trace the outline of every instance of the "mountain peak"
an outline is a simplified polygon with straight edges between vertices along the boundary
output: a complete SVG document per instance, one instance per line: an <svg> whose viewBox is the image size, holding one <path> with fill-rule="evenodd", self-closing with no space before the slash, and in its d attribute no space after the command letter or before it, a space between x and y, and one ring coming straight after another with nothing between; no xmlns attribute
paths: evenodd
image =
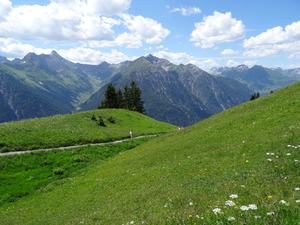
<svg viewBox="0 0 300 225"><path fill-rule="evenodd" d="M172 63L165 59L162 59L157 57L150 54L148 54L145 56L143 57L148 60L151 63L155 65L161 66L162 67L166 69L167 68L173 65Z"/></svg>
<svg viewBox="0 0 300 225"><path fill-rule="evenodd" d="M50 55L58 59L63 59L63 57L58 54L55 50L52 50Z"/></svg>

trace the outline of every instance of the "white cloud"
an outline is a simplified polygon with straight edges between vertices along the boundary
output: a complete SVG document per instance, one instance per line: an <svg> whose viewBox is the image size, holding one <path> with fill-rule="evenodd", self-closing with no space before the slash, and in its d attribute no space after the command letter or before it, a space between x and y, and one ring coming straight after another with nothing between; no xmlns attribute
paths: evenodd
<svg viewBox="0 0 300 225"><path fill-rule="evenodd" d="M125 46L128 48L138 48L143 46L142 41L140 37L133 34L130 34L126 32L125 32L121 34L113 40L108 40L94 41L90 41L89 40L88 45L93 48L108 47L121 46Z"/></svg>
<svg viewBox="0 0 300 225"><path fill-rule="evenodd" d="M47 49L37 48L32 45L28 44L23 44L11 38L5 38L7 39L0 38L0 56L2 52L3 54L8 56L6 57L13 58L22 58L27 54L30 52L35 52L33 53L40 54L44 53L46 54L50 54L51 50L52 49Z"/></svg>
<svg viewBox="0 0 300 225"><path fill-rule="evenodd" d="M131 59L123 53L113 49L110 53L104 53L97 50L90 49L88 48L79 47L77 48L72 48L68 50L58 50L57 52L63 57L70 61L88 64L92 64L96 65L101 63L101 62L105 61L109 63L116 63L124 61Z"/></svg>
<svg viewBox="0 0 300 225"><path fill-rule="evenodd" d="M12 9L12 3L8 0L1 0L0 5L0 22L5 20L6 17Z"/></svg>
<svg viewBox="0 0 300 225"><path fill-rule="evenodd" d="M246 65L251 68L252 67L256 65L257 65L258 61L256 60L252 61L246 61L242 64Z"/></svg>
<svg viewBox="0 0 300 225"><path fill-rule="evenodd" d="M300 59L300 53L298 54L294 53L296 54L292 54L287 58L294 59Z"/></svg>
<svg viewBox="0 0 300 225"><path fill-rule="evenodd" d="M165 37L169 35L170 31L162 27L162 25L156 21L150 18L146 18L141 16L135 16L127 14L122 14L123 22L124 26L125 24L129 30L133 32L133 34L141 39L145 40L147 43L152 44L157 44L161 42Z"/></svg>
<svg viewBox="0 0 300 225"><path fill-rule="evenodd" d="M251 68L252 67L257 64L258 61L257 60L251 61L244 61L243 63L237 62L233 60L228 60L226 64L227 67L236 67L243 64L244 65L246 65Z"/></svg>
<svg viewBox="0 0 300 225"><path fill-rule="evenodd" d="M28 40L32 41L39 40L48 42L55 41L59 42L64 41L87 41L89 46L94 47L104 47L125 46L128 48L138 48L143 46L142 41L151 44L158 44L171 32L163 27L160 23L150 18L145 18L141 16L135 16L121 13L127 10L130 6L132 0L51 0L50 4L44 6L38 5L24 5L11 8L11 2L4 0L0 4L0 10L2 10L0 17L0 38L12 38L20 40ZM116 37L112 26L123 25L130 32L124 32ZM117 15L113 17L107 17L112 15ZM5 20L1 22L4 18L6 14Z"/></svg>
<svg viewBox="0 0 300 225"><path fill-rule="evenodd" d="M300 48L300 21L298 21L286 26L284 30L282 27L275 27L264 32L254 37L244 40L243 47L247 48L243 55L247 57L259 57L276 56L280 55L284 53L290 54L289 58L297 58L299 54Z"/></svg>
<svg viewBox="0 0 300 225"><path fill-rule="evenodd" d="M215 60L211 59L207 59L207 60L200 61L196 60L192 60L188 62L197 66L202 69L204 69L214 67L218 67L219 65Z"/></svg>
<svg viewBox="0 0 300 225"><path fill-rule="evenodd" d="M225 55L230 55L237 54L240 52L236 51L235 51L231 49L227 49L223 50L220 54Z"/></svg>
<svg viewBox="0 0 300 225"><path fill-rule="evenodd" d="M236 62L233 60L228 60L226 64L227 67L236 67L240 65L242 64L238 62Z"/></svg>
<svg viewBox="0 0 300 225"><path fill-rule="evenodd" d="M242 54L244 55L242 56L255 58L258 57L277 56L281 54L282 51L274 46L270 45L265 45L267 46L261 46L261 47L250 50L247 51Z"/></svg>
<svg viewBox="0 0 300 225"><path fill-rule="evenodd" d="M76 40L113 40L114 31L111 29L113 25L117 24L116 20L108 20L105 16L104 18L89 15L84 12L86 7L85 3L78 0L74 1L73 4L66 5L71 1L53 1L48 5L44 6L36 5L24 5L13 8L4 22L0 23L0 37L7 37L5 38L13 37L20 40L36 40L53 41Z"/></svg>
<svg viewBox="0 0 300 225"><path fill-rule="evenodd" d="M195 14L201 13L201 10L199 8L195 7L183 7L179 8L175 8L169 12L181 12L182 15L187 16Z"/></svg>
<svg viewBox="0 0 300 225"><path fill-rule="evenodd" d="M193 57L188 55L188 54L184 52L177 53L162 51L157 52L153 53L153 55L159 58L163 58L168 60L172 62L173 63L181 63L192 59Z"/></svg>
<svg viewBox="0 0 300 225"><path fill-rule="evenodd" d="M104 61L111 63L116 63L120 62L131 59L123 53L113 49L110 53L105 53L95 50L89 48L81 47L76 48L72 48L67 50L56 50L60 55L70 61L75 62L90 64L99 64ZM28 44L23 44L13 39L0 39L0 56L2 52L10 58L22 58L31 51L37 54L50 54L53 49L47 49L37 48L32 45Z"/></svg>
<svg viewBox="0 0 300 225"><path fill-rule="evenodd" d="M285 30L281 27L280 26L270 29L267 30L267 31L260 34L255 37L252 37L248 39L244 40L243 45L246 48L253 48L264 45L275 44L290 42L295 41L300 39L300 21L299 21L286 26Z"/></svg>
<svg viewBox="0 0 300 225"><path fill-rule="evenodd" d="M204 22L196 23L195 24L196 29L192 32L190 41L196 41L195 45L204 48L213 48L216 43L231 42L243 38L245 34L245 27L241 20L237 20L231 16L231 11L224 14L215 11L213 15L204 17Z"/></svg>
<svg viewBox="0 0 300 225"><path fill-rule="evenodd" d="M104 15L110 16L119 14L129 9L130 8L131 0L87 0L87 7L88 11L93 13L95 15L99 15L97 16Z"/></svg>

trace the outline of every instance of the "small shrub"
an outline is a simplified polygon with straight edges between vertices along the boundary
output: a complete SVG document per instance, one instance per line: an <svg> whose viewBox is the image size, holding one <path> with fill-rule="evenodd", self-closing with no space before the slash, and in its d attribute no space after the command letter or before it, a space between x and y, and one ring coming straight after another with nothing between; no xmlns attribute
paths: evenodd
<svg viewBox="0 0 300 225"><path fill-rule="evenodd" d="M89 161L87 157L85 156L84 156L78 155L80 156L76 156L72 158L72 161L75 162L88 162Z"/></svg>
<svg viewBox="0 0 300 225"><path fill-rule="evenodd" d="M61 175L65 172L64 171L61 167L59 167L55 169L54 168L53 173L55 175Z"/></svg>
<svg viewBox="0 0 300 225"><path fill-rule="evenodd" d="M100 116L99 115L98 125L101 126L105 127L106 126L104 122L102 117Z"/></svg>
<svg viewBox="0 0 300 225"><path fill-rule="evenodd" d="M96 115L92 115L91 120L93 121L97 121L96 117L94 116Z"/></svg>
<svg viewBox="0 0 300 225"><path fill-rule="evenodd" d="M111 123L115 123L115 119L111 116L109 117L108 117L107 121Z"/></svg>

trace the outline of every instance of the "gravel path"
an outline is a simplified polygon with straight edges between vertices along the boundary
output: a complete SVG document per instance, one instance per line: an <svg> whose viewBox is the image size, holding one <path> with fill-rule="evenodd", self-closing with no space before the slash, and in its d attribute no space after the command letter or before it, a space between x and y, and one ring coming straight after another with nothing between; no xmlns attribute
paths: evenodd
<svg viewBox="0 0 300 225"><path fill-rule="evenodd" d="M100 143L96 143L81 145L72 146L60 147L53 148L41 149L30 150L22 151L16 151L12 152L0 153L0 156L4 156L11 155L21 154L28 153L36 151L48 151L56 149L68 149L73 148L86 146L91 145L91 146L98 145L102 145L114 143L118 143L126 141L131 140L131 138L127 139L124 139L111 142ZM157 136L155 135L148 135L144 136L134 137L134 139L143 138L141 137L146 137Z"/></svg>

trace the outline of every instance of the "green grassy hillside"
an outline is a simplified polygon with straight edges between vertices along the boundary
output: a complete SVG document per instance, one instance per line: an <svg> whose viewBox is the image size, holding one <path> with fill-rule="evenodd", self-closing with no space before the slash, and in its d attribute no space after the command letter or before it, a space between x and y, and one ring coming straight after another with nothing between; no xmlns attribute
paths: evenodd
<svg viewBox="0 0 300 225"><path fill-rule="evenodd" d="M299 150L300 118L299 98L300 94L300 82L268 96L237 106L185 129L164 135L87 169L80 175L64 180L64 184L50 189L44 188L32 195L13 203L6 204L0 207L1 224L299 224L300 220L299 208L300 204L300 154Z"/></svg>
<svg viewBox="0 0 300 225"><path fill-rule="evenodd" d="M78 113L70 115L59 115L50 117L40 118L0 124L0 152L14 151L55 147L79 145L83 144L107 142L117 140L124 139L129 137L129 130L133 130L135 136L160 133L176 129L175 126L157 121L139 113L125 110L104 109L100 110L96 110ZM97 125L99 121L99 116L101 116L106 127ZM94 115L96 120L91 120Z"/></svg>

